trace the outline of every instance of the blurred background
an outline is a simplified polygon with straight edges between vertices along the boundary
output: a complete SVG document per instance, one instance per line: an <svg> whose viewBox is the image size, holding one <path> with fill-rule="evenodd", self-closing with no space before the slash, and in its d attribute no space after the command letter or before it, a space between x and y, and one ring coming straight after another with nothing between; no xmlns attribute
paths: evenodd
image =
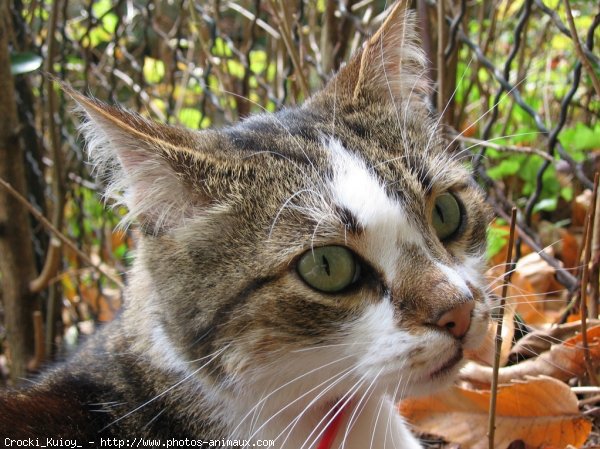
<svg viewBox="0 0 600 449"><path fill-rule="evenodd" d="M82 336L93 332L98 324L112 319L122 305L121 293L135 245L135 229L114 230L125 211L104 206L101 187L90 173L70 101L48 77L64 79L77 90L111 103L115 102L161 122L193 128L220 127L258 112L270 112L298 103L321 87L383 20L386 1L376 0L205 0L5 0L0 3L0 183L0 213L0 385L14 385L73 350ZM517 207L519 236L514 261L533 254L534 260L514 278L518 324L526 330L545 323L563 323L581 316L581 291L587 316L598 318L600 220L592 219L594 174L600 164L600 51L600 8L594 0L414 0L419 32L430 62L429 78L436 88L430 105L440 113L448 135L458 149L470 153L464 162L471 165L498 217L490 226L488 255L491 266L504 263L508 230L506 221L512 207Z"/></svg>

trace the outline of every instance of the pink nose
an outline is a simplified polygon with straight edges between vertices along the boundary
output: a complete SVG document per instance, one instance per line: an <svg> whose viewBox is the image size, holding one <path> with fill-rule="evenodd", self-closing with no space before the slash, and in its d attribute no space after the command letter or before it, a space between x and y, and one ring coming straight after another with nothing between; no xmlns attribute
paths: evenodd
<svg viewBox="0 0 600 449"><path fill-rule="evenodd" d="M454 307L443 314L437 322L436 325L440 328L448 331L453 336L458 339L463 338L468 331L471 323L471 314L474 308L474 301L468 301Z"/></svg>

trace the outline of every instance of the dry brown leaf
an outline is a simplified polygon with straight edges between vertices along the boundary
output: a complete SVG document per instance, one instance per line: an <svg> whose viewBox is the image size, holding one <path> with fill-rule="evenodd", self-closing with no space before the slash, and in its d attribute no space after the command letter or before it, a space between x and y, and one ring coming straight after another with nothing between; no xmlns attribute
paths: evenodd
<svg viewBox="0 0 600 449"><path fill-rule="evenodd" d="M528 334L515 343L510 352L510 359L516 363L532 357L535 357L551 348L552 345L559 343L572 336L581 329L581 320L575 321L536 330ZM588 320L588 327L591 328L600 324L600 320Z"/></svg>
<svg viewBox="0 0 600 449"><path fill-rule="evenodd" d="M547 313L547 309L556 303L544 301L547 294L556 292L565 289L555 280L555 269L548 264L538 253L531 253L519 260L515 269L515 272L511 281L514 287L515 297L512 299L516 305L516 311L527 324L536 324L554 322L555 315ZM552 255L551 247L544 251Z"/></svg>
<svg viewBox="0 0 600 449"><path fill-rule="evenodd" d="M552 291L556 285L556 283L554 279L555 269L551 266L537 253L532 253L523 257L517 262L516 271L518 273L529 280L529 282L533 288L533 292L544 293ZM549 247L546 251L549 255L553 255L553 253Z"/></svg>
<svg viewBox="0 0 600 449"><path fill-rule="evenodd" d="M554 292L559 288L554 277L555 270L536 253L530 253L520 259L512 274L507 296L507 303L514 304L516 311L527 324L541 324L555 321L555 316L546 313L547 302L544 301L547 293ZM500 297L504 269L503 265L490 269L487 274L493 286L492 292Z"/></svg>
<svg viewBox="0 0 600 449"><path fill-rule="evenodd" d="M586 441L592 426L579 412L576 396L567 385L560 381L545 376L500 386L498 390L496 418L496 427L494 447L507 448L513 440L521 440L529 447L536 448L549 447L562 448L569 444L579 447ZM401 403L400 408L401 414L419 430L440 436L450 441L458 443L465 449L486 449L488 445L487 433L490 390L469 390L455 387L445 392L432 397L406 400Z"/></svg>
<svg viewBox="0 0 600 449"><path fill-rule="evenodd" d="M499 383L506 383L531 376L546 375L563 381L583 375L586 371L584 363L584 352L581 341L581 334L567 340L561 344L553 345L550 350L543 353L538 357L524 361L515 365L499 368ZM480 385L491 384L492 368L471 362L460 371L460 379ZM600 359L600 326L587 330L588 341L592 359Z"/></svg>
<svg viewBox="0 0 600 449"><path fill-rule="evenodd" d="M562 243L560 256L565 268L569 269L577 266L579 262L578 260L579 250L579 244L575 236L567 230L561 228L560 231L561 239Z"/></svg>
<svg viewBox="0 0 600 449"><path fill-rule="evenodd" d="M572 203L572 226L577 226L575 227L583 226L587 212L591 203L592 193L590 189L583 190L583 192L576 196L575 200Z"/></svg>

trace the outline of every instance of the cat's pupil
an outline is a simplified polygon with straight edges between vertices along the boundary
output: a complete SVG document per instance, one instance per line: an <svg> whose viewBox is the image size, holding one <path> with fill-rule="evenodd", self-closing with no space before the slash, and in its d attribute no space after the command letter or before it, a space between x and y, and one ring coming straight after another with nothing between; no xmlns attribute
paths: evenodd
<svg viewBox="0 0 600 449"><path fill-rule="evenodd" d="M327 275L329 276L331 275L329 263L329 262L324 254L322 257L323 267Z"/></svg>
<svg viewBox="0 0 600 449"><path fill-rule="evenodd" d="M437 204L436 203L435 208L441 222L444 223L445 223L444 215L441 207Z"/></svg>

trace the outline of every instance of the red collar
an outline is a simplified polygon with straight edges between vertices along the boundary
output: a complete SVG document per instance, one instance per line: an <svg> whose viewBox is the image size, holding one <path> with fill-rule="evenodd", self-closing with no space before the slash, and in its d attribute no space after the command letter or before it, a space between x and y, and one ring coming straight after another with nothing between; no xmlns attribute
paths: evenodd
<svg viewBox="0 0 600 449"><path fill-rule="evenodd" d="M328 424L316 449L331 449L338 432L340 426L342 422L343 416L346 409L350 402L346 402L335 407L334 412L334 417Z"/></svg>

